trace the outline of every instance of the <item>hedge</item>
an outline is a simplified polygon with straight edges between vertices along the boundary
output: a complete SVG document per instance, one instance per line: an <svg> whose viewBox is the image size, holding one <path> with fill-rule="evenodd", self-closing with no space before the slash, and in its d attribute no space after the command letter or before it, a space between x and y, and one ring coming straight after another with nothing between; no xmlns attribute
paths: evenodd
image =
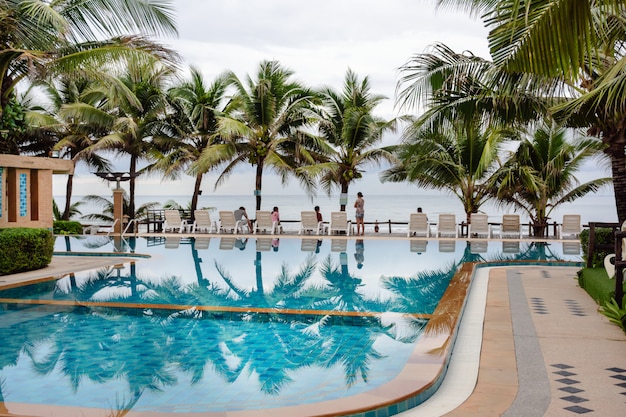
<svg viewBox="0 0 626 417"><path fill-rule="evenodd" d="M83 228L80 222L74 221L56 220L53 224L53 232L56 236L56 234L69 235L69 234L74 235L83 234Z"/></svg>
<svg viewBox="0 0 626 417"><path fill-rule="evenodd" d="M54 237L51 231L47 229L33 228L6 228L0 230L0 275L4 275L44 268L50 264L54 248Z"/></svg>

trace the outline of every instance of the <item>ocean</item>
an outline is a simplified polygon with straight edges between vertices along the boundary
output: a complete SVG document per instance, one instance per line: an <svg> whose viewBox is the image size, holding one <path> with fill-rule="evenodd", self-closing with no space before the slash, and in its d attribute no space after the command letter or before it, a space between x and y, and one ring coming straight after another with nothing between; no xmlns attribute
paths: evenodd
<svg viewBox="0 0 626 417"><path fill-rule="evenodd" d="M429 194L399 195L369 195L363 190L365 202L365 221L394 222L408 222L409 214L421 207L431 220L435 222L439 213L454 213L458 222L466 219L462 204L456 197L445 194L437 195ZM339 196L317 196L312 199L304 195L263 195L261 209L271 211L274 206L278 206L282 220L300 220L300 212L304 210L313 210L314 205L319 205L325 220L330 219L330 212L339 210ZM615 203L613 195L590 195L558 207L550 214L550 221L561 222L563 214L580 214L583 224L590 222L617 222ZM219 210L236 210L240 205L246 208L250 217L254 218L256 203L254 195L212 195L207 193L200 196L198 208L211 208L212 218L216 219ZM136 206L149 202L156 202L163 204L169 200L174 200L183 207L187 207L192 199L188 196L138 195L136 199ZM511 207L499 207L490 201L481 207L481 211L489 215L489 222L500 222L502 214L515 212ZM353 206L357 189L354 193L350 193L346 209L349 218L354 218L354 210ZM84 204L81 208L82 215L98 212L98 207ZM64 196L54 196L61 209L64 204ZM522 222L527 222L529 217L520 212ZM80 201L83 196L74 196L73 201Z"/></svg>

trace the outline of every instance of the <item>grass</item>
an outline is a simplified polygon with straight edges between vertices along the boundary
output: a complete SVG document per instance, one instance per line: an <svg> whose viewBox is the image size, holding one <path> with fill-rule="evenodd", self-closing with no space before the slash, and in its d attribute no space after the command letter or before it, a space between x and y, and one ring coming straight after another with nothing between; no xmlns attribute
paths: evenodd
<svg viewBox="0 0 626 417"><path fill-rule="evenodd" d="M610 279L604 268L585 268L578 272L579 285L601 306L609 303L614 296L615 292L615 279ZM623 284L623 288L626 289L626 285Z"/></svg>

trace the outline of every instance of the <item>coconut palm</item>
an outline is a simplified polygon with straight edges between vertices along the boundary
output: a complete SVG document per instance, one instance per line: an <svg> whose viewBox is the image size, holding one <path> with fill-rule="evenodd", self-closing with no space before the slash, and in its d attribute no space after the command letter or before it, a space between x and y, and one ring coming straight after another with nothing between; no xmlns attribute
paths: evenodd
<svg viewBox="0 0 626 417"><path fill-rule="evenodd" d="M168 35L177 33L173 19L173 7L166 1L155 1L133 0L123 2L108 0L87 2L79 0L71 0L60 2L35 2L27 0L3 0L0 18L0 110L0 116L13 96L15 87L22 79L36 75L56 73L95 74L102 67L106 67L121 57L148 55L167 57L171 52L137 34L152 35Z"/></svg>
<svg viewBox="0 0 626 417"><path fill-rule="evenodd" d="M276 61L262 61L255 78L248 76L244 82L233 73L229 72L229 83L235 88L234 104L235 108L231 114L219 118L219 132L226 143L213 146L205 150L192 169L196 172L207 170L226 159L230 161L219 176L216 185L223 183L236 167L242 164L250 164L256 168L255 181L256 209L261 210L261 194L264 169L269 167L279 174L284 184L292 173L297 177L308 192L313 192L314 186L312 180L303 173L296 172L295 168L305 161L312 162L310 150L313 145L311 136L303 130L311 125L310 109L315 97L312 91L292 79L293 71L282 66Z"/></svg>
<svg viewBox="0 0 626 417"><path fill-rule="evenodd" d="M80 162L97 171L110 170L110 164L108 160L95 153L91 147L95 142L96 137L105 133L102 126L74 116L73 112L68 113L64 111L66 105L86 105L99 107L103 104L105 97L92 89L94 82L84 79L72 78L65 76L53 81L41 81L32 85L40 87L49 104L40 113L28 112L28 118L32 127L37 126L40 131L46 132L55 139L54 149L59 150L61 158L71 158L75 168ZM62 220L69 220L71 215L73 183L74 174L68 174L65 197L65 206L62 216Z"/></svg>
<svg viewBox="0 0 626 417"><path fill-rule="evenodd" d="M490 30L489 43L495 66L507 75L542 78L544 82L522 86L515 91L522 91L528 86L528 91L538 97L558 98L550 109L559 120L576 127L587 128L590 135L599 137L605 145L604 152L611 157L613 184L619 222L626 221L626 155L624 151L626 143L626 97L623 93L626 82L626 73L623 69L626 61L626 31L621 23L626 12L626 6L622 0L611 0L575 2L564 0L553 1L548 3L537 0L525 2L495 2L483 0L440 0L439 4L459 6L481 16ZM556 94L566 88L570 94ZM494 77L492 85L499 81Z"/></svg>
<svg viewBox="0 0 626 417"><path fill-rule="evenodd" d="M89 149L94 152L110 151L129 159L128 173L130 173L128 202L129 206L128 214L133 218L135 211L135 199L136 177L144 171L148 171L159 155L158 147L153 138L162 135L167 127L163 119L166 111L165 86L173 74L172 69L155 60L129 62L119 77L119 82L129 94L120 94L117 88L106 91L108 101L107 106L101 109L93 106L78 105L66 106L66 113L107 127L108 134L98 138ZM142 163L148 165L140 169Z"/></svg>
<svg viewBox="0 0 626 417"><path fill-rule="evenodd" d="M155 163L153 168L164 173L165 177L175 179L179 178L180 174L186 172L205 150L213 152L210 148L214 143L222 143L218 130L218 117L227 114L229 101L227 95L228 79L226 74L216 77L208 86L199 69L191 67L190 78L171 88L168 92L168 97L171 109L167 119L171 134L157 139L167 151L163 157ZM209 165L196 165L193 173L195 180L190 208L192 215L197 206L204 174L213 167ZM221 162L218 157L216 165Z"/></svg>
<svg viewBox="0 0 626 417"><path fill-rule="evenodd" d="M340 210L345 211L347 194L351 183L361 178L366 164L380 165L382 161L395 162L396 160L391 152L385 148L375 147L380 143L385 132L395 130L396 120L388 121L373 114L375 109L386 97L372 93L368 76L361 80L353 71L347 70L342 91L338 92L329 87L322 89L320 93L323 105L320 116L319 125L320 134L331 146L320 149L325 155L322 162L300 169L308 174L319 176L322 188L330 195L334 186L338 186L343 197L340 202Z"/></svg>
<svg viewBox="0 0 626 417"><path fill-rule="evenodd" d="M493 188L500 204L511 205L526 212L535 226L535 235L543 236L551 212L561 204L573 201L589 193L597 191L599 187L609 182L611 178L601 178L580 184L577 178L578 171L586 160L598 156L603 144L593 139L580 140L571 144L567 139L567 131L554 125L544 125L536 130L531 138L524 139L508 161L493 177L489 188Z"/></svg>
<svg viewBox="0 0 626 417"><path fill-rule="evenodd" d="M457 197L463 205L468 224L472 213L477 213L481 205L491 198L490 179L496 171L499 164L498 154L503 141L515 137L515 133L505 129L492 128L488 129L481 128L478 122L448 121L442 120L440 125L413 125L403 134L403 143L395 150L400 163L380 174L383 181L396 182L406 181L427 188L446 190Z"/></svg>
<svg viewBox="0 0 626 417"><path fill-rule="evenodd" d="M114 206L113 202L103 197L96 195L88 195L83 198L82 202L89 204L94 204L102 207L101 212L84 215L81 218L85 220L93 220L100 221L112 224L115 220L113 216L114 210ZM123 201L123 215L136 219L138 221L146 220L148 217L148 212L159 206L159 202L151 202L143 204L135 211L131 212L128 196L124 190Z"/></svg>

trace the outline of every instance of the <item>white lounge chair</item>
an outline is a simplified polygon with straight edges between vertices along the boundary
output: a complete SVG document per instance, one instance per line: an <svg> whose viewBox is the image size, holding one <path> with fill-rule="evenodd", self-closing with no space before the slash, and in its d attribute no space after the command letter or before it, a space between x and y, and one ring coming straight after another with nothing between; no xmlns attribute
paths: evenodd
<svg viewBox="0 0 626 417"><path fill-rule="evenodd" d="M488 242L484 240L474 240L470 242L470 252L471 254L475 254L486 253L488 249Z"/></svg>
<svg viewBox="0 0 626 417"><path fill-rule="evenodd" d="M301 242L301 251L304 252L314 252L317 248L318 244L318 240L316 239L302 239Z"/></svg>
<svg viewBox="0 0 626 417"><path fill-rule="evenodd" d="M502 242L503 250L502 248L503 253L519 253L520 251L520 246L519 241L504 241L506 242Z"/></svg>
<svg viewBox="0 0 626 417"><path fill-rule="evenodd" d="M502 238L511 237L517 238L521 238L521 231L520 216L517 214L503 214L502 222L500 234Z"/></svg>
<svg viewBox="0 0 626 417"><path fill-rule="evenodd" d="M300 229L299 234L315 232L316 235L322 234L324 226L322 222L317 220L317 215L315 211L301 211L301 225Z"/></svg>
<svg viewBox="0 0 626 417"><path fill-rule="evenodd" d="M347 240L345 239L331 239L331 252L346 252L347 250Z"/></svg>
<svg viewBox="0 0 626 417"><path fill-rule="evenodd" d="M256 219L253 228L253 233L257 235L259 231L263 231L265 234L268 230L272 234L278 233L280 229L280 225L277 224L277 222L273 222L271 216L271 212L267 211L262 211L258 210L256 213Z"/></svg>
<svg viewBox="0 0 626 417"><path fill-rule="evenodd" d="M232 250L234 247L236 238L232 238L228 237L230 238L221 238L220 240L219 249L222 250Z"/></svg>
<svg viewBox="0 0 626 417"><path fill-rule="evenodd" d="M491 237L490 228L488 221L488 217L486 214L478 213L471 213L470 218L470 222L468 230L468 238L483 237L487 238Z"/></svg>
<svg viewBox="0 0 626 417"><path fill-rule="evenodd" d="M458 232L455 215L453 214L440 214L439 217L437 229L437 237L447 236L458 237Z"/></svg>
<svg viewBox="0 0 626 417"><path fill-rule="evenodd" d="M242 228L243 227L241 222L236 220L233 211L219 211L219 231L223 233L226 232L236 234L243 231Z"/></svg>
<svg viewBox="0 0 626 417"><path fill-rule="evenodd" d="M347 213L342 211L338 212L331 212L331 219L328 230L328 234L331 235L335 232L339 232L343 231L346 235L350 235L351 222L347 218Z"/></svg>
<svg viewBox="0 0 626 417"><path fill-rule="evenodd" d="M165 238L165 243L164 247L167 249L176 249L180 246L181 238L179 237L175 237L169 236Z"/></svg>
<svg viewBox="0 0 626 417"><path fill-rule="evenodd" d="M428 221L427 215L424 213L411 213L410 216L407 235L408 237L413 236L417 236L430 237L430 227Z"/></svg>
<svg viewBox="0 0 626 417"><path fill-rule="evenodd" d="M578 238L582 229L581 222L581 216L579 215L569 214L571 215L563 215L560 237L562 239L566 238L564 237Z"/></svg>
<svg viewBox="0 0 626 417"><path fill-rule="evenodd" d="M163 226L163 230L172 232L177 231L181 233L185 232L193 226L186 221L182 219L179 211L174 209L166 209L164 212L165 218Z"/></svg>
<svg viewBox="0 0 626 417"><path fill-rule="evenodd" d="M204 231L208 233L212 233L213 231L217 232L217 226L216 222L212 221L208 210L194 210L194 222L192 226L192 232L200 231Z"/></svg>

